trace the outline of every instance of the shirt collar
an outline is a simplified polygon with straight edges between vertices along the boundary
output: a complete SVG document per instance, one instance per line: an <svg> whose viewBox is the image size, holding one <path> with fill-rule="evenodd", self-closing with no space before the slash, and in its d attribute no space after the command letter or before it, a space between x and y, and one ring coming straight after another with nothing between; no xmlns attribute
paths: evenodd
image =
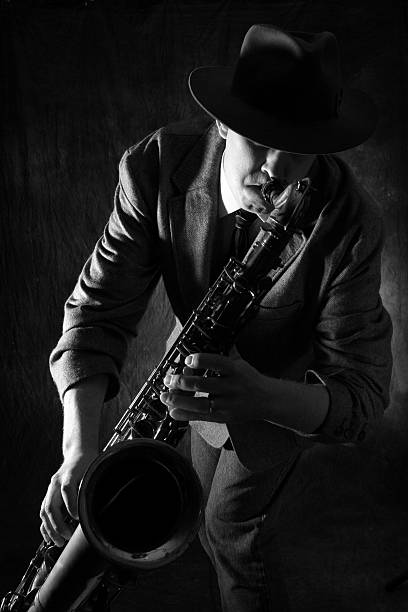
<svg viewBox="0 0 408 612"><path fill-rule="evenodd" d="M218 215L220 219L221 218L231 213L235 212L241 208L234 195L232 192L227 180L226 174L224 168L224 152L221 159L220 176L220 190L221 196L219 199Z"/></svg>

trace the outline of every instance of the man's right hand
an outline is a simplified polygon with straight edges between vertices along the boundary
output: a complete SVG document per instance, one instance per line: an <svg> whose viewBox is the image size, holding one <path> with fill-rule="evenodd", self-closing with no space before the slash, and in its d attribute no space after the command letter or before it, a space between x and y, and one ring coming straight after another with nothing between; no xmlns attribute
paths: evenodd
<svg viewBox="0 0 408 612"><path fill-rule="evenodd" d="M87 468L96 457L98 453L89 453L85 454L78 454L68 459L65 459L58 471L52 477L48 489L41 506L40 517L42 521L40 530L45 542L52 542L58 546L63 546L71 536L76 526L72 519L78 520L77 498L80 483Z"/></svg>

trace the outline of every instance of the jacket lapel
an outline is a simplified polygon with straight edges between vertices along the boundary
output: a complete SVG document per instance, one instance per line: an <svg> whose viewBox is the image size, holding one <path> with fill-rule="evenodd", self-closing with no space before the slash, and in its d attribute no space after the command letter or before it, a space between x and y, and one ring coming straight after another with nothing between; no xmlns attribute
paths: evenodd
<svg viewBox="0 0 408 612"><path fill-rule="evenodd" d="M212 259L218 214L219 182L219 171L224 142L218 134L216 127L212 127L198 142L174 174L173 180L180 194L168 200L168 211L172 245L183 302L187 312L198 305L209 285Z"/></svg>

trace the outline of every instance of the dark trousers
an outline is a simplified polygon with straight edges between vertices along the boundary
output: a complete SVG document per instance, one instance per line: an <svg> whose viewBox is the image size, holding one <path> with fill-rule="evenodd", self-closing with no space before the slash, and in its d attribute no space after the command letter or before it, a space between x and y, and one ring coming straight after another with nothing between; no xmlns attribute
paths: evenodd
<svg viewBox="0 0 408 612"><path fill-rule="evenodd" d="M283 578L276 532L274 526L278 503L276 493L296 461L283 462L268 471L252 472L240 463L230 442L220 449L211 446L196 432L192 430L191 442L192 460L202 484L206 503L204 520L199 533L201 543L211 560L217 574L223 612L289 612L290 606Z"/></svg>

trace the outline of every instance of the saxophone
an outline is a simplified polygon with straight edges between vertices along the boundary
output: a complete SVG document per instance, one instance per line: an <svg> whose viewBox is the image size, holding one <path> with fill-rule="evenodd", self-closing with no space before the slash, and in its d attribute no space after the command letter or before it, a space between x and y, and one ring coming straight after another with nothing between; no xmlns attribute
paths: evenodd
<svg viewBox="0 0 408 612"><path fill-rule="evenodd" d="M197 352L228 353L239 330L256 311L273 282L267 273L280 267L280 255L296 229L302 227L310 198L311 180L306 178L289 185L279 194L279 183L271 178L261 189L264 200L273 208L243 260L231 258L200 304L194 311L171 347L151 374L115 427L112 436L104 450L88 469L81 482L78 501L79 523L71 538L62 550L54 545L43 542L36 552L17 588L5 595L0 604L0 612L77 612L109 610L109 604L120 591L127 580L140 570L156 568L169 563L183 553L198 531L203 511L202 491L198 477L191 465L176 449L188 426L188 422L178 422L171 418L166 407L159 401L160 393L165 390L163 379L167 373L182 372L185 356ZM207 372L203 375L213 375L217 373Z"/></svg>

